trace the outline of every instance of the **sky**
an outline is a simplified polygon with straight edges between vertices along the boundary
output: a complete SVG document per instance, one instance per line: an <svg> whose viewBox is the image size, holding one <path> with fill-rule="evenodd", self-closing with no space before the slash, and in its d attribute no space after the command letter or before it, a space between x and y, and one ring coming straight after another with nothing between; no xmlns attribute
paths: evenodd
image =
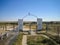
<svg viewBox="0 0 60 45"><path fill-rule="evenodd" d="M60 21L60 0L0 0L0 21L17 21L18 19L22 19L23 17L25 18L23 19L30 20L28 19L32 20L36 20L34 19L41 18L44 20L42 21ZM29 16L25 17L23 16L27 15ZM27 14L30 13L30 15ZM35 17L34 16L38 16L36 17L38 18ZM33 17L32 15L33 15L34 15Z"/></svg>

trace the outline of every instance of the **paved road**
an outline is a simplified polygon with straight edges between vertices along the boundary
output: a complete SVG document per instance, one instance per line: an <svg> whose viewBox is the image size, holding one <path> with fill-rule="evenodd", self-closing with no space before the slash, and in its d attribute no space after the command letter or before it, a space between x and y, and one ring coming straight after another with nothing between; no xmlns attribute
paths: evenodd
<svg viewBox="0 0 60 45"><path fill-rule="evenodd" d="M12 45L13 41L14 41L18 34L18 32L13 32L13 36L9 39L8 40L5 44L6 45Z"/></svg>

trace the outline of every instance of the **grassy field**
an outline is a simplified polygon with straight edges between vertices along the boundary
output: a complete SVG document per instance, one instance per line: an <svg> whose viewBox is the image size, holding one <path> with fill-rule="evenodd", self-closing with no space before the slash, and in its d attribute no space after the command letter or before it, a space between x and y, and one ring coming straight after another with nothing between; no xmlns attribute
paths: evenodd
<svg viewBox="0 0 60 45"><path fill-rule="evenodd" d="M49 39L46 38L42 36L28 36L27 39L27 44L30 45L57 45Z"/></svg>
<svg viewBox="0 0 60 45"><path fill-rule="evenodd" d="M59 36L57 35L60 34L60 23L49 23L46 27L46 23L43 23L42 26L42 30L47 32L47 33L49 36L50 37L54 39L52 40L55 40L57 42L56 40L60 40L60 37L59 39L55 38ZM30 45L53 45L51 44L56 45L48 39L45 38L41 36L28 36L28 37L27 41L28 40L27 44ZM14 45L23 45L21 44L22 40L22 34L19 34L17 38L13 44ZM9 25L9 28L14 28L14 25L19 25L17 24L11 23L13 24L7 24L6 23L7 29ZM34 24L34 22L31 26L31 30L36 30L37 23ZM28 29L29 30L30 26L29 28L30 25L29 24L25 24L23 28ZM4 30L2 30L0 29L0 34L3 33L7 32ZM3 25L5 29L5 24L0 24L0 26L2 26L3 29ZM59 30L58 28L59 26ZM0 27L0 28L1 28L2 27ZM47 29L46 30L46 28L47 28ZM58 34L58 32L59 32L59 33ZM56 34L56 35L55 36L55 34ZM50 36L50 35L51 35L52 36ZM0 42L1 42L1 41L0 40ZM44 43L44 41L45 41L45 42ZM60 42L59 41L59 43L60 43ZM4 44L4 43L3 42L3 44ZM1 44L0 43L0 45L1 45Z"/></svg>
<svg viewBox="0 0 60 45"><path fill-rule="evenodd" d="M48 33L44 33L44 34L52 39L58 44L60 44L60 37L57 35L52 35Z"/></svg>

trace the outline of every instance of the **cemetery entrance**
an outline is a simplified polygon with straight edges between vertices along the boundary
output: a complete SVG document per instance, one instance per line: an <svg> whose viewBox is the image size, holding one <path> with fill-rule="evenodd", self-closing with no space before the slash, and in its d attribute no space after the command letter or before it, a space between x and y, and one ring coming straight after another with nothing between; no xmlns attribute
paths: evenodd
<svg viewBox="0 0 60 45"><path fill-rule="evenodd" d="M18 19L18 30L27 31L31 31L29 32L34 31L35 33L35 31L43 29L42 28L42 19L41 18L37 18L37 16L29 14L25 16L21 19ZM25 20L24 22L24 20L27 16L31 16L35 17L37 21L27 21Z"/></svg>

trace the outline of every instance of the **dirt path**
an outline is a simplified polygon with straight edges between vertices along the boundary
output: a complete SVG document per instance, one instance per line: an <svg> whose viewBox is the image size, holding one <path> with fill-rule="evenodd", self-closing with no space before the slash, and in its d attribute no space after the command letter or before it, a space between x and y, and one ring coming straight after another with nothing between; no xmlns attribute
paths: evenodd
<svg viewBox="0 0 60 45"><path fill-rule="evenodd" d="M23 45L27 45L27 35L23 35L22 44Z"/></svg>

